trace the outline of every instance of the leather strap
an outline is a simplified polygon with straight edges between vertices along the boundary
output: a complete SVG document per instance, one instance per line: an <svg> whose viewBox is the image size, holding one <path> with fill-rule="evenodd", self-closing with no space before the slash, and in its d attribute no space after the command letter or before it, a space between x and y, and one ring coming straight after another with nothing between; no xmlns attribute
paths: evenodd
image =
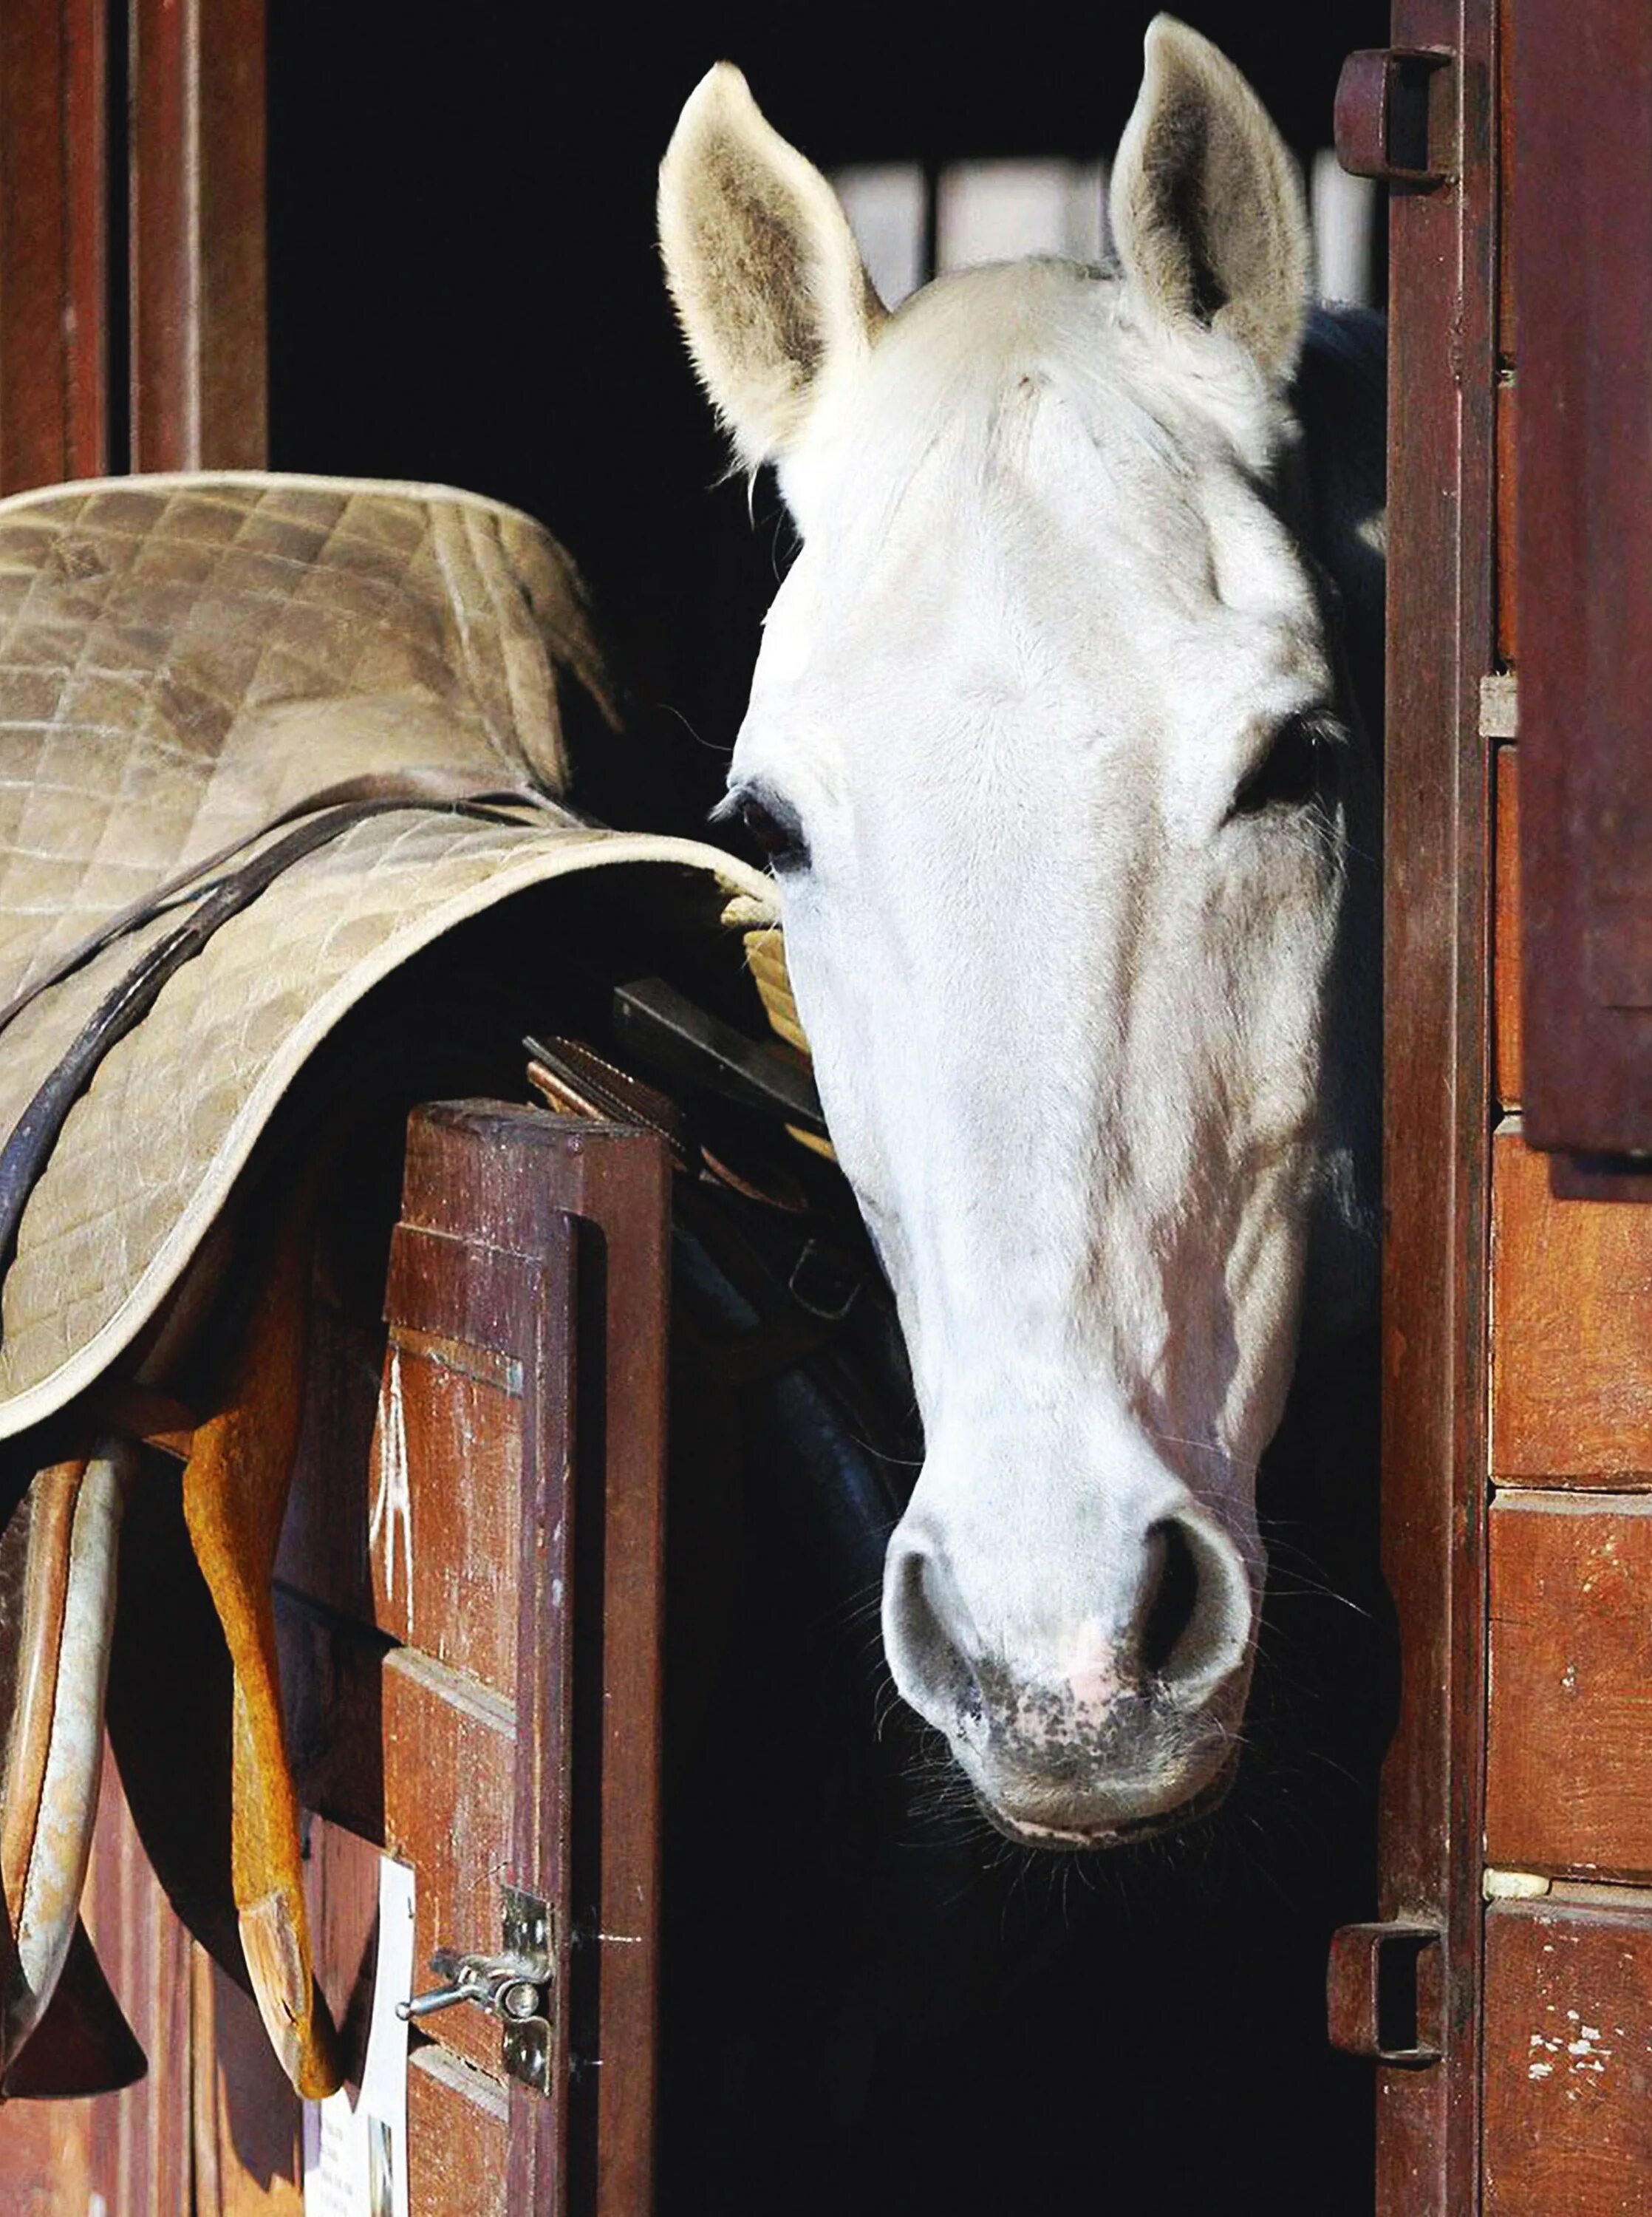
<svg viewBox="0 0 1652 2217"><path fill-rule="evenodd" d="M215 1409L197 1424L182 1480L183 1512L191 1544L222 1627L232 1670L231 1877L243 1951L264 2026L282 2067L300 2096L320 2099L336 2090L342 2078L338 2036L315 1979L304 1887L298 1800L287 1762L271 1583L303 1416L312 1226L320 1172L314 1169L282 1207L280 1235Z"/></svg>
<svg viewBox="0 0 1652 2217"><path fill-rule="evenodd" d="M525 791L479 792L439 800L423 786L395 787L391 781L371 781L379 789L365 798L313 798L152 892L141 903L121 911L0 1010L0 1034L33 1000L121 936L165 912L183 889L299 812L302 821L231 873L206 879L190 896L194 905L182 922L145 951L96 1008L67 1051L34 1096L0 1150L0 1269L9 1261L24 1209L75 1102L90 1081L106 1053L142 1021L174 973L204 948L221 925L249 906L288 868L367 818L422 806L491 823L507 819L502 812L526 804L544 807L546 800Z"/></svg>
<svg viewBox="0 0 1652 2217"><path fill-rule="evenodd" d="M102 1711L114 1603L115 1559L125 1497L136 1467L136 1448L112 1436L36 1472L0 1543L3 1564L6 1714L0 1720L0 1895L3 1899L4 1947L0 1947L0 2077L9 2072L50 2003L73 1942L96 1803L102 1743Z"/></svg>
<svg viewBox="0 0 1652 2217"><path fill-rule="evenodd" d="M371 803L391 806L440 808L547 806L546 797L530 788L503 788L490 793L461 787L447 790L441 781L430 777L378 775L342 781L312 794L206 856L200 858L115 912L73 945L0 1008L0 1032L37 998L126 933L153 919L182 898L194 898L207 892L212 874L285 824L336 808Z"/></svg>

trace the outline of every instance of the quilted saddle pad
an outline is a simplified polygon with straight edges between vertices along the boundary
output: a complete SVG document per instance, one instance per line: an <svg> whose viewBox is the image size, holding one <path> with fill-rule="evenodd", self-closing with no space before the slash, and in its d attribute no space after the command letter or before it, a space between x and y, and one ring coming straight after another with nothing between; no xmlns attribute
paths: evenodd
<svg viewBox="0 0 1652 2217"><path fill-rule="evenodd" d="M0 1438L59 1410L127 1349L175 1287L283 1094L322 1040L376 982L455 925L534 884L627 862L695 881L732 927L772 918L768 881L710 846L590 826L558 804L566 772L558 690L575 682L612 717L577 573L540 526L496 502L439 487L243 473L119 479L50 488L0 502L0 1007L50 979L0 1030L0 1146L113 989L213 880L213 857L315 796L379 779L429 795L357 820L289 867L170 977L143 1020L104 1053L32 1185L0 1288ZM58 974L88 935L197 867L200 876L157 915ZM483 821L443 806L478 789L509 796Z"/></svg>

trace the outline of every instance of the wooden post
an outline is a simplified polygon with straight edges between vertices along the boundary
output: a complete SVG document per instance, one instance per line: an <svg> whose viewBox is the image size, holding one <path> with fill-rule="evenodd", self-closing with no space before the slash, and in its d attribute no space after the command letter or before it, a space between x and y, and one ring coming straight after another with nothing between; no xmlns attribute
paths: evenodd
<svg viewBox="0 0 1652 2217"><path fill-rule="evenodd" d="M108 340L105 301L108 221L107 71L104 0L9 0L0 13L0 494L100 471L108 466Z"/></svg>
<svg viewBox="0 0 1652 2217"><path fill-rule="evenodd" d="M144 471L264 466L268 443L265 50L264 0L133 0L129 63L133 98L130 169L131 467Z"/></svg>

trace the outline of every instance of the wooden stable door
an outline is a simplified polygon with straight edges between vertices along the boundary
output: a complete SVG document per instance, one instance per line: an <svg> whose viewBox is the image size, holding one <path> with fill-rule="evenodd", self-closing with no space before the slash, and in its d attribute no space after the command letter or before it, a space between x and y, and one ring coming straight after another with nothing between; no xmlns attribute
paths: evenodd
<svg viewBox="0 0 1652 2217"><path fill-rule="evenodd" d="M1637 676L1649 631L1646 502L1624 508L1649 463L1643 367L1652 358L1652 236L1643 176L1652 138L1652 20L1637 0L1567 9L1548 0L1397 0L1390 54L1363 58L1345 82L1344 153L1391 181L1384 1510L1386 1571L1398 1610L1404 1696L1383 1795L1383 1924L1341 1936L1332 1987L1342 2038L1378 2059L1379 2207L1386 2217L1591 2217L1652 2208L1652 1088L1645 1084L1649 869L1652 691Z"/></svg>
<svg viewBox="0 0 1652 2217"><path fill-rule="evenodd" d="M537 1956L513 2013L463 2000L418 2018L406 2062L409 2206L422 2217L638 2217L652 2207L669 1162L656 1135L488 1102L420 1110L410 1127L403 1210L391 1240L384 1322L315 1275L305 1432L276 1577L288 1740L307 1826L307 1889L318 1973L356 2082L374 2009L379 1863L388 1855L412 1871L415 1988L435 1993L454 1983L446 1956ZM109 1771L86 1922L149 2058L148 2077L125 2092L69 2102L9 2103L0 2115L0 2207L159 2217L304 2209L307 2124L249 1998L193 1944L157 1888Z"/></svg>
<svg viewBox="0 0 1652 2217"><path fill-rule="evenodd" d="M411 2205L423 2217L589 2211L593 2217L628 2217L651 2206L669 1164L656 1135L490 1104L460 1104L415 1115L384 1300L389 1331L374 1409L363 1405L356 1336L321 1316L303 1463L279 1562L285 1696L300 1797L318 1820L311 1858L324 1942L322 1976L341 2022L361 2022L368 1995L358 1991L381 1850L411 1864L416 1880L416 1983L435 1993L453 1979L437 1956L543 1955L542 2009L521 2018L463 2000L419 2017L408 2073ZM372 1423L367 1456L348 1450Z"/></svg>

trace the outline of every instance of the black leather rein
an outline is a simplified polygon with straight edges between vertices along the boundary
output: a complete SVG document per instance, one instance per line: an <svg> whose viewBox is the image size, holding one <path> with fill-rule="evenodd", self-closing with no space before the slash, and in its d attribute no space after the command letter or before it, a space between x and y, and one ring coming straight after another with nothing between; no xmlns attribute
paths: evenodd
<svg viewBox="0 0 1652 2217"><path fill-rule="evenodd" d="M549 806L546 796L527 788L445 794L412 781L400 786L382 777L328 788L188 868L108 920L0 1009L0 1034L34 1001L122 936L163 914L182 898L194 903L181 922L149 947L94 1010L75 1040L34 1096L0 1150L0 1271L9 1264L24 1209L75 1102L89 1083L105 1054L148 1014L170 978L205 948L222 924L247 908L288 868L366 819L388 812L416 810L497 824L515 820L506 811ZM294 827L238 867L219 875L227 863L287 822Z"/></svg>

